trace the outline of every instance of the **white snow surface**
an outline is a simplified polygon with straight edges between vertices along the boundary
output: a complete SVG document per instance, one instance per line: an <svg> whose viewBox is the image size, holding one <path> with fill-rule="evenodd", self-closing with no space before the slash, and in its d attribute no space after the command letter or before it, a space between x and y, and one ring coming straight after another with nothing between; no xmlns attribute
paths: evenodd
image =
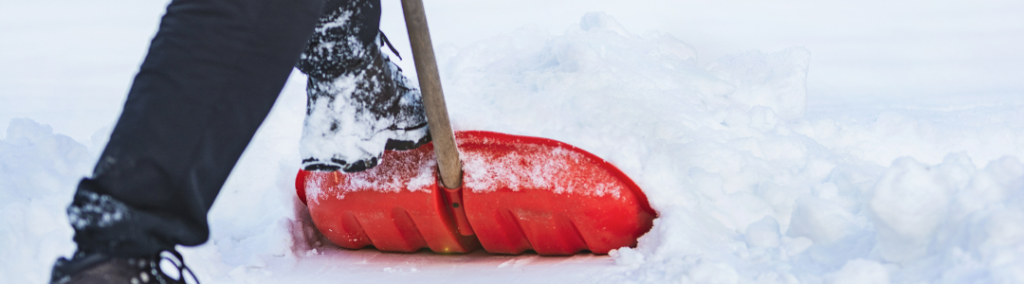
<svg viewBox="0 0 1024 284"><path fill-rule="evenodd" d="M497 156L487 153L462 151L460 155L464 178L464 190L471 190L475 192L490 192L499 189L508 189L512 191L546 189L558 194L575 194L585 196L600 196L609 195L615 198L621 198L621 190L627 188L600 166L592 165L585 162L591 160L581 153L561 147L544 147L536 145L517 145L519 151Z"/></svg>
<svg viewBox="0 0 1024 284"><path fill-rule="evenodd" d="M610 15L600 12L572 15L579 23L557 33L534 27L515 29L463 46L439 45L438 58L452 120L457 130L485 130L558 139L591 152L617 165L643 189L660 218L635 248L622 248L606 256L582 254L571 257L501 256L478 252L466 255L404 254L345 250L327 244L313 232L294 190L294 175L300 162L298 148L304 111L304 77L295 71L278 102L239 162L210 212L211 240L202 246L181 249L187 262L204 283L318 283L323 282L506 283L1024 283L1024 131L1024 93L906 97L868 101L840 99L816 101L806 90L815 50L798 47L769 52L751 51L704 59L683 39L664 32L633 32ZM10 120L0 139L0 277L4 283L45 283L55 257L73 253L72 230L64 213L78 179L90 172L111 128L77 129L94 133L89 140L70 138L37 121L53 119L45 104L24 112L30 117ZM105 113L93 119L112 126L115 114ZM84 71L95 62L71 61ZM76 97L74 91L46 98Z"/></svg>

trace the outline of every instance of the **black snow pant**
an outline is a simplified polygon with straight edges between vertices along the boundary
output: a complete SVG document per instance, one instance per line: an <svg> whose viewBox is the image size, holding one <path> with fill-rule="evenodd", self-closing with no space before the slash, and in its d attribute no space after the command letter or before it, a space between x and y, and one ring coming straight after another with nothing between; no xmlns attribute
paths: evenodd
<svg viewBox="0 0 1024 284"><path fill-rule="evenodd" d="M353 19L366 26L367 35L361 37L372 45L378 32L380 13L380 0L263 0L174 0L169 6L131 88L122 113L92 176L81 181L68 212L79 251L88 253L97 252L117 256L147 256L165 250L173 250L175 245L197 245L206 242L209 237L207 214L229 173L270 110L323 13L334 11L346 5L364 7Z"/></svg>

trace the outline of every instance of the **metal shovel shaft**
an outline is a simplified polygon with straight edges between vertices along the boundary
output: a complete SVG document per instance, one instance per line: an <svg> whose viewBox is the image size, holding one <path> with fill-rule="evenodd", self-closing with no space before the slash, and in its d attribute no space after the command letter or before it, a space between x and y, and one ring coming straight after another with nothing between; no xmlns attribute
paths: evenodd
<svg viewBox="0 0 1024 284"><path fill-rule="evenodd" d="M452 128L449 120L436 62L422 1L418 0L402 0L403 9L413 53L413 57L417 72L428 121L440 172L442 186L449 189L461 188L462 176L461 164Z"/></svg>

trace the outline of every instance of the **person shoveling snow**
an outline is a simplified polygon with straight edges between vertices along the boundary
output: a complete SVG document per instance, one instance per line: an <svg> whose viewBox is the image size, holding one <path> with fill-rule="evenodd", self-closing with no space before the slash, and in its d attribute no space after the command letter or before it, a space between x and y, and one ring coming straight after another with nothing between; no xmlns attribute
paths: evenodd
<svg viewBox="0 0 1024 284"><path fill-rule="evenodd" d="M51 283L183 283L194 276L174 247L201 245L210 237L207 214L229 173L271 108L294 65L308 76L306 118L300 150L303 177L363 172L393 160L391 165L377 168L384 171L403 166L401 159L387 159L386 150L421 150L431 142L423 100L419 92L380 49L391 44L379 30L380 1L370 0L235 1L231 2L175 0L170 4L130 91L123 112L91 177L82 180L67 211L78 247L71 259L59 258L52 271ZM468 185L465 207L469 207L471 196L483 205L481 181L474 173L488 174L503 166L497 160L518 155L517 149L494 150L495 145L537 147L543 155L526 156L541 159L559 156L583 164L570 166L588 170L571 170L549 182L534 185L596 186L597 196L610 198L602 206L619 202L635 216L616 214L606 208L594 211L586 203L568 206L587 216L598 221L589 224L550 216L559 199L569 195L540 198L548 203L492 205L512 211L512 222L533 245L509 244L497 252L518 253L530 248L542 253L552 246L537 239L572 235L570 239L583 244L552 251L555 255L589 249L603 254L614 248L636 244L636 238L650 228L654 213L642 193L627 177L601 159L570 146L546 140L478 133L477 145L467 163ZM490 252L509 227L481 227L480 210L460 209L461 194L446 193L454 209L435 210L443 225L419 230L445 230L454 237L453 221L459 223L459 237L473 243L471 224L492 237L479 239ZM543 171L520 179L535 180L552 168L527 166L530 161L515 160L516 166ZM507 175L484 177L505 183L501 190L521 191L514 182L500 180ZM395 236L369 237L378 248L389 250L379 243ZM177 271L168 274L161 268L168 259ZM440 202L440 189L435 184L433 197L426 202ZM473 161L499 164L491 167L472 167ZM367 231L372 233L374 224L362 224ZM424 159L414 166L434 165ZM490 199L499 203L518 197ZM558 226L543 227L556 222L569 222ZM565 186L556 188L554 192L570 190ZM480 153L493 155L479 159ZM382 223L401 223L393 219Z"/></svg>

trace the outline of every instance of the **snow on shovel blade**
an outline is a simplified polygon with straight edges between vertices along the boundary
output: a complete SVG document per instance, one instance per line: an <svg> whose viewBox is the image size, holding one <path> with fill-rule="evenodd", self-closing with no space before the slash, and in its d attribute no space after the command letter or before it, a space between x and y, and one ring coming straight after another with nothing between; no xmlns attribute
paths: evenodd
<svg viewBox="0 0 1024 284"><path fill-rule="evenodd" d="M571 145L548 139L478 131L456 132L456 138L463 163L464 181L462 190L447 190L439 186L432 143L410 151L387 151L380 166L360 173L318 172L300 171L296 181L298 194L307 204L315 225L332 242L344 248L357 249L371 245L383 251L412 252L426 247L436 252L470 252L481 246L490 253L517 254L531 249L542 255L567 255L587 250L600 255L623 246L635 246L639 237L650 229L655 215L642 191L623 173L606 161Z"/></svg>

